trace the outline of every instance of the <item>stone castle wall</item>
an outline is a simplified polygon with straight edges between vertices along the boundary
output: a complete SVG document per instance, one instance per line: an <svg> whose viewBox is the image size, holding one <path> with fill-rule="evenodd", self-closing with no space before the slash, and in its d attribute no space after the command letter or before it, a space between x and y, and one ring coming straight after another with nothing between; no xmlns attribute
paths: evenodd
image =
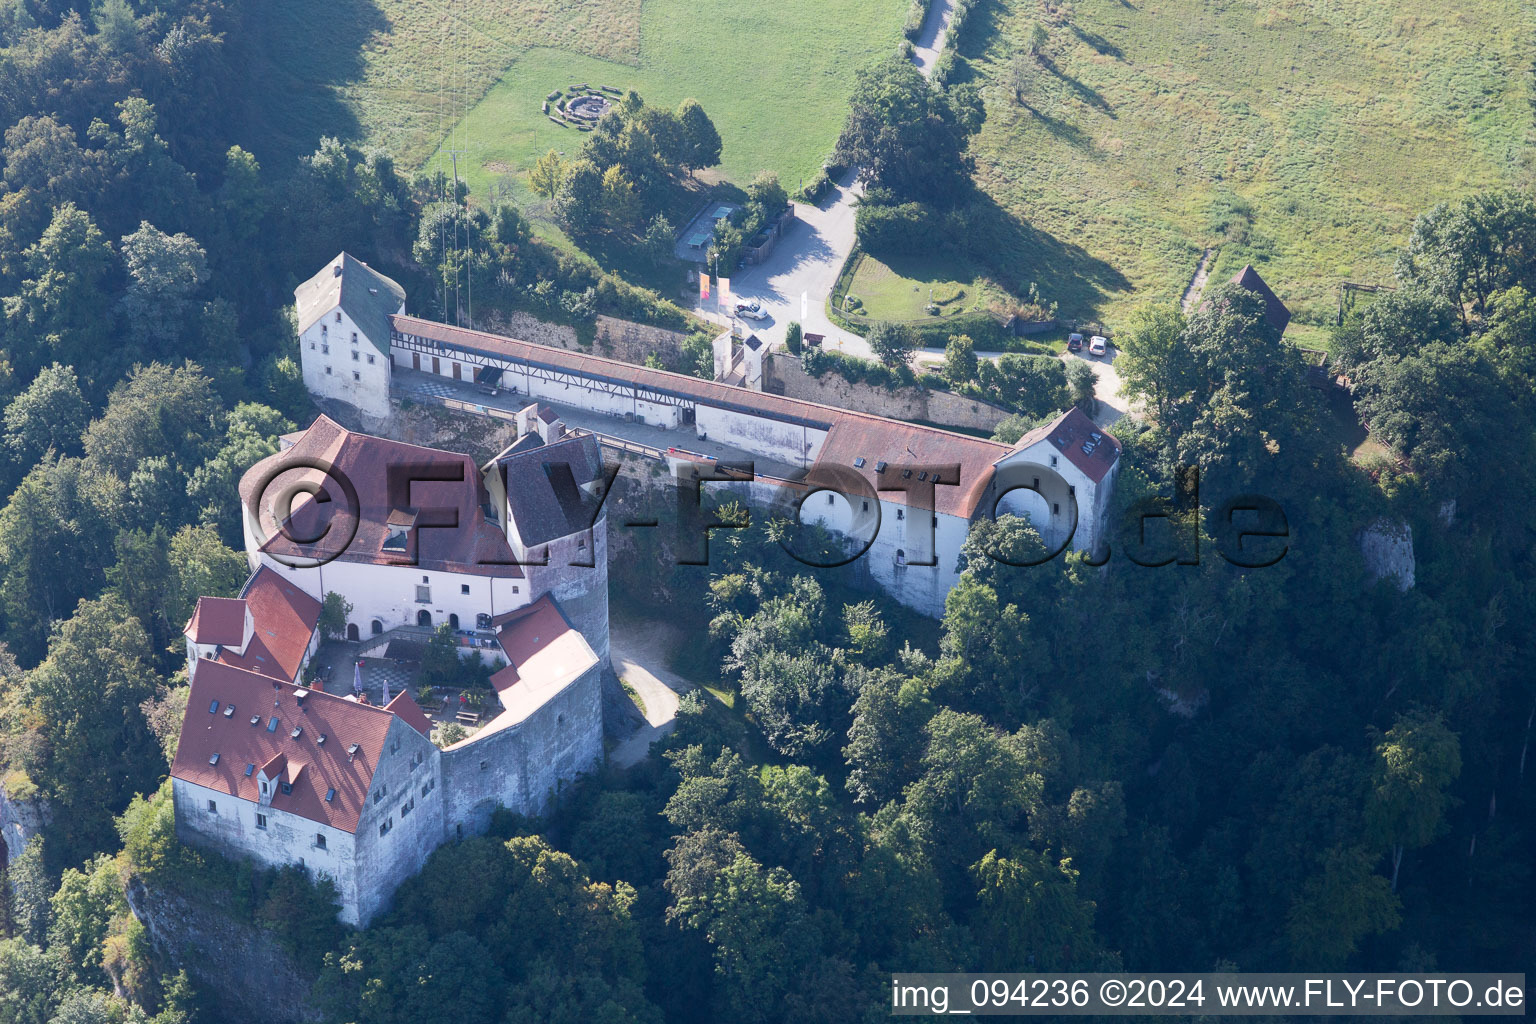
<svg viewBox="0 0 1536 1024"><path fill-rule="evenodd" d="M817 377L807 375L797 357L783 352L773 352L765 361L765 391L783 396L890 418L930 423L946 428L990 432L1009 414L1007 410L984 401L940 390L911 387L889 389L851 381L830 370Z"/></svg>

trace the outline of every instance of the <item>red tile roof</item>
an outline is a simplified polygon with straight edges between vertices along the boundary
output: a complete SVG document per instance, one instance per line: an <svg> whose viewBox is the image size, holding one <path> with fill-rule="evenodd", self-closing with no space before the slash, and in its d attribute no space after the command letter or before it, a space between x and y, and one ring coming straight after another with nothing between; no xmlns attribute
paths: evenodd
<svg viewBox="0 0 1536 1024"><path fill-rule="evenodd" d="M369 795L374 770L384 750L387 732L396 716L389 711L310 690L300 702L291 687L255 673L209 660L197 662L171 775L175 778L255 803L261 799L254 770L261 767L272 777L287 768L292 791L272 794L270 806L349 832L355 832ZM354 758L347 753L353 743L359 748ZM294 739L291 732L302 725L302 733ZM336 790L330 802L324 798L330 789ZM275 716L276 729L267 728ZM247 765L256 766L246 776Z"/></svg>
<svg viewBox="0 0 1536 1024"><path fill-rule="evenodd" d="M860 472L873 482L873 465L878 462L924 461L962 464L961 484L957 487L938 487L936 500L940 512L970 517L986 487L992 463L1007 453L1008 447L990 440L723 384L694 377L555 348L398 314L391 319L396 332L468 351L573 373L617 384L630 385L707 405L827 430L829 435L818 461L830 458L849 467L855 457L864 457L869 465ZM903 491L891 491L880 494L885 501L904 503ZM908 448L920 453L918 460L906 453Z"/></svg>
<svg viewBox="0 0 1536 1024"><path fill-rule="evenodd" d="M846 416L831 428L818 456L816 466L837 466L859 474L875 488L882 501L899 504L916 504L903 490L880 490L901 483L911 483L894 467L907 466L959 465L958 482L934 487L933 506L938 513L967 518L973 515L992 478L994 463L1010 451L1007 445L878 417ZM883 472L876 472L881 461L889 464Z"/></svg>
<svg viewBox="0 0 1536 1024"><path fill-rule="evenodd" d="M489 501L477 464L468 456L352 432L322 414L295 445L259 461L241 478L241 502L248 508L260 497L259 519L267 539L261 550L275 555L389 565L414 564L427 569L518 579L523 575L501 530L486 518L482 507ZM279 530L273 502L302 480L320 485L325 499L305 499L301 491L295 499L287 537ZM416 514L417 523L404 550L384 548L392 516L403 510ZM357 507L353 506L342 480L355 490ZM455 521L458 527L429 525ZM315 463L328 468L324 474L314 468Z"/></svg>
<svg viewBox="0 0 1536 1024"><path fill-rule="evenodd" d="M217 660L222 663L286 681L294 681L300 669L318 623L322 603L268 566L262 566L248 580L242 594L242 604L250 607L254 626L253 638L242 656L227 647L219 653Z"/></svg>
<svg viewBox="0 0 1536 1024"><path fill-rule="evenodd" d="M424 736L430 737L432 729L431 721L406 691L402 691L386 705L385 710L393 713Z"/></svg>
<svg viewBox="0 0 1536 1024"><path fill-rule="evenodd" d="M1016 451L1021 451L1045 440L1067 457L1069 461L1095 483L1100 483L1119 458L1122 446L1116 439L1074 406L1051 421L1025 434L1012 448Z"/></svg>
<svg viewBox="0 0 1536 1024"><path fill-rule="evenodd" d="M199 598L193 614L184 631L194 643L204 645L226 645L238 647L244 639L246 604L241 598L221 598L204 596Z"/></svg>
<svg viewBox="0 0 1536 1024"><path fill-rule="evenodd" d="M519 669L535 656L574 628L550 595L546 594L523 608L496 617L492 623L498 627L498 639L509 660L508 666L494 674L490 681L499 693L520 681Z"/></svg>

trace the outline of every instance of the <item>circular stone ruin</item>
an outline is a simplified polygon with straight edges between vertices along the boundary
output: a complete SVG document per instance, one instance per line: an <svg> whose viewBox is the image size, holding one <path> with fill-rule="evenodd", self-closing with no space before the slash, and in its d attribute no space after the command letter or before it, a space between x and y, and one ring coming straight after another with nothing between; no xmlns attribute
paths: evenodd
<svg viewBox="0 0 1536 1024"><path fill-rule="evenodd" d="M594 93L590 93L567 100L565 111L567 116L575 120L594 123L598 120L607 112L611 105L610 100L605 96Z"/></svg>

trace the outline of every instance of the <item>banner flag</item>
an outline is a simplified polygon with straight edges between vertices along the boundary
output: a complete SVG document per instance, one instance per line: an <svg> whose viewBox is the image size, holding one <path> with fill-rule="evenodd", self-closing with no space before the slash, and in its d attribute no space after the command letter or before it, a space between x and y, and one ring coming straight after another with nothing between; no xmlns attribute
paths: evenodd
<svg viewBox="0 0 1536 1024"><path fill-rule="evenodd" d="M700 288L700 302L705 302L710 298L710 277L707 272L701 271L699 276Z"/></svg>
<svg viewBox="0 0 1536 1024"><path fill-rule="evenodd" d="M730 279L721 276L717 283L718 294L717 298L720 309L727 309L730 303Z"/></svg>

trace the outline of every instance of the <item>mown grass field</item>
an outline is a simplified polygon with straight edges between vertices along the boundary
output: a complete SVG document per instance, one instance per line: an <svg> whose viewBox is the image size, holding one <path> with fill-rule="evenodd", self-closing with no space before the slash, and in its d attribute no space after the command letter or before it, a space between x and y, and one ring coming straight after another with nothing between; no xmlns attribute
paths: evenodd
<svg viewBox="0 0 1536 1024"><path fill-rule="evenodd" d="M943 317L986 308L992 297L1003 298L989 283L982 279L953 280L957 269L947 261L918 257L899 261L893 266L865 254L858 266L848 288L848 294L857 297L862 304L861 314L878 319L903 320L935 319L926 310L931 299L941 309Z"/></svg>
<svg viewBox="0 0 1536 1024"><path fill-rule="evenodd" d="M271 147L306 152L322 133L386 147L404 168L417 168L435 151L464 109L485 94L506 68L531 47L552 46L622 62L639 61L641 0L330 0L321 11L311 0L270 0L252 24L261 68L253 77L258 89L263 81L299 101L274 114L267 128Z"/></svg>
<svg viewBox="0 0 1536 1024"><path fill-rule="evenodd" d="M552 124L539 109L547 93L578 83L611 85L640 92L647 102L671 108L689 96L699 100L723 137L723 176L742 184L760 169L774 170L790 190L819 171L844 123L855 70L897 47L906 6L901 0L781 0L772 4L743 4L726 0L646 0L640 14L638 60L544 46L522 53L459 125L458 145L467 150L471 188L481 195L497 179L525 189L525 171L534 158L553 148L573 155L583 138L575 129Z"/></svg>
<svg viewBox="0 0 1536 1024"><path fill-rule="evenodd" d="M988 121L973 145L980 185L997 203L1073 253L1112 267L1125 282L1107 286L1049 248L1011 252L1019 278L1038 281L1043 298L1059 300L1064 315L1100 315L1112 323L1143 299L1176 300L1190 280L1204 246L1219 248L1211 282L1222 281L1251 261L1304 324L1322 324L1332 315L1339 281L1385 281L1414 216L1435 202L1484 187L1527 181L1532 109L1530 45L1536 18L1528 4L1477 0L1450 5L1428 0L1090 0L1048 5L1038 0L992 0L961 43L986 97ZM1037 20L1049 31L1043 61L1026 56L1024 40Z"/></svg>
<svg viewBox="0 0 1536 1024"><path fill-rule="evenodd" d="M430 163L458 124L452 147L467 151L459 166L477 193L510 174L520 181L532 158L552 147L574 153L581 135L547 122L539 107L547 93L579 83L635 88L650 102L670 107L691 96L702 102L724 139L724 176L743 183L760 169L772 169L789 187L819 171L842 126L855 70L896 47L907 6L904 0L789 0L757 5L714 0L599 0L331 0L321 14L310 0L270 0L251 26L258 66L251 80L299 101L262 118L267 154L286 156L308 152L322 133L385 146L407 171Z"/></svg>

